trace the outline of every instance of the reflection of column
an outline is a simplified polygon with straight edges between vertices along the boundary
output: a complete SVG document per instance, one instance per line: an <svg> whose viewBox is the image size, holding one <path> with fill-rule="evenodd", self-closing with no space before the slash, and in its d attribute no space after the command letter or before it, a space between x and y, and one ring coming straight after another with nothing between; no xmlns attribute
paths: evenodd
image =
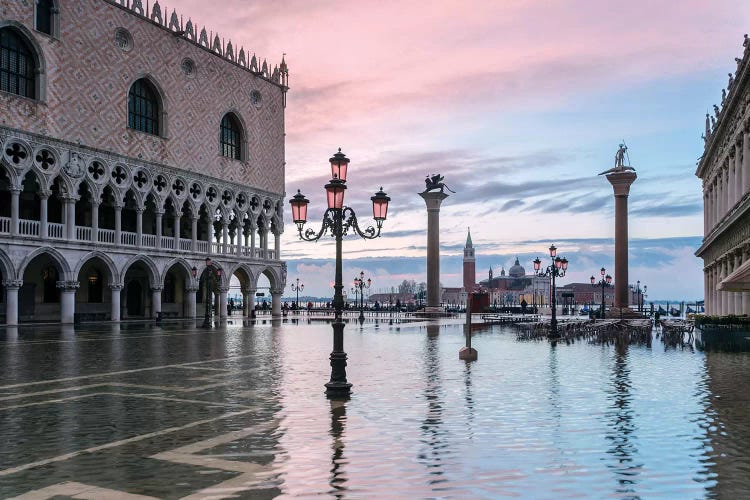
<svg viewBox="0 0 750 500"><path fill-rule="evenodd" d="M49 233L48 230L48 200L51 193L50 191L40 190L38 194L40 198L40 238L48 238Z"/></svg>
<svg viewBox="0 0 750 500"><path fill-rule="evenodd" d="M198 288L194 286L188 286L186 289L187 303L188 306L187 317L193 320L196 316L197 311L196 294Z"/></svg>
<svg viewBox="0 0 750 500"><path fill-rule="evenodd" d="M109 287L111 291L111 320L114 322L120 321L120 317L121 307L120 303L121 295L121 291L124 285L118 284L110 284Z"/></svg>
<svg viewBox="0 0 750 500"><path fill-rule="evenodd" d="M19 230L19 204L20 194L21 190L17 188L10 188L11 196L11 222L10 235L17 235Z"/></svg>
<svg viewBox="0 0 750 500"><path fill-rule="evenodd" d="M152 317L156 319L158 315L162 310L162 305L161 303L163 287L156 287L152 289Z"/></svg>
<svg viewBox="0 0 750 500"><path fill-rule="evenodd" d="M442 192L424 192L419 194L425 201L428 215L427 254L427 302L425 312L435 312L440 310L440 246L439 215L441 204L449 196Z"/></svg>
<svg viewBox="0 0 750 500"><path fill-rule="evenodd" d="M220 287L219 290L218 313L219 317L223 319L227 318L227 301L228 287Z"/></svg>
<svg viewBox="0 0 750 500"><path fill-rule="evenodd" d="M75 293L79 286L79 282L75 281L58 281L57 286L61 291L60 297L61 313L61 324L71 324L74 322L75 306Z"/></svg>
<svg viewBox="0 0 750 500"><path fill-rule="evenodd" d="M283 290L272 290L270 291L272 298L272 317L281 317L281 299L283 294Z"/></svg>
<svg viewBox="0 0 750 500"><path fill-rule="evenodd" d="M6 300L6 326L18 325L18 292L23 283L22 280L7 280L3 282L6 294L5 298Z"/></svg>
<svg viewBox="0 0 750 500"><path fill-rule="evenodd" d="M637 177L635 171L619 171L607 175L607 180L612 184L615 198L615 288L614 307L620 309L628 308L628 210L627 203L630 187Z"/></svg>

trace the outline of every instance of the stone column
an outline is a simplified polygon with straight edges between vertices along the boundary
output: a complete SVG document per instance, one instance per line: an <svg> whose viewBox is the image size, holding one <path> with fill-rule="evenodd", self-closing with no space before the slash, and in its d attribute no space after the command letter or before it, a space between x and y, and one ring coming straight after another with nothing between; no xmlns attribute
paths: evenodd
<svg viewBox="0 0 750 500"><path fill-rule="evenodd" d="M99 208L100 204L94 200L92 203L92 210L91 241L95 243L98 242L99 215Z"/></svg>
<svg viewBox="0 0 750 500"><path fill-rule="evenodd" d="M278 231L274 233L275 243L275 258L276 260L280 260L280 254L281 234L281 230L276 230Z"/></svg>
<svg viewBox="0 0 750 500"><path fill-rule="evenodd" d="M719 262L719 266L716 283L717 287L720 285L721 281L726 275L726 264L725 257L722 257ZM724 299L724 294L721 290L717 290L718 315L726 315L726 305Z"/></svg>
<svg viewBox="0 0 750 500"><path fill-rule="evenodd" d="M76 200L73 198L66 198L63 200L65 207L65 217L66 239L71 240L75 240L76 236L75 225L75 206Z"/></svg>
<svg viewBox="0 0 750 500"><path fill-rule="evenodd" d="M251 254L250 252L251 257L255 258L256 240L256 232L257 228L252 224L250 226L250 236L251 240L250 249Z"/></svg>
<svg viewBox="0 0 750 500"><path fill-rule="evenodd" d="M735 203L742 199L744 192L744 187L742 163L742 142L741 135L735 146Z"/></svg>
<svg viewBox="0 0 750 500"><path fill-rule="evenodd" d="M38 193L40 197L40 237L44 239L44 238L48 238L49 234L48 229L48 200L51 192L46 190L42 190Z"/></svg>
<svg viewBox="0 0 750 500"><path fill-rule="evenodd" d="M225 319L227 316L227 301L228 287L220 287L219 290L218 316L222 319Z"/></svg>
<svg viewBox="0 0 750 500"><path fill-rule="evenodd" d="M243 244L244 222L243 218L241 213L237 220L236 235L236 239L237 255L243 255Z"/></svg>
<svg viewBox="0 0 750 500"><path fill-rule="evenodd" d="M145 211L145 207L136 207L136 243L137 247L141 247L143 244L143 214Z"/></svg>
<svg viewBox="0 0 750 500"><path fill-rule="evenodd" d="M434 191L436 192L423 192L418 194L425 200L428 218L427 225L427 298L425 312L440 312L440 239L439 216L440 208L442 203L448 196L446 193Z"/></svg>
<svg viewBox="0 0 750 500"><path fill-rule="evenodd" d="M176 210L176 214L174 217L174 250L180 250L180 225L181 215L180 210Z"/></svg>
<svg viewBox="0 0 750 500"><path fill-rule="evenodd" d="M158 312L159 314L162 310L161 303L163 287L156 287L152 289L152 316L155 320L158 316Z"/></svg>
<svg viewBox="0 0 750 500"><path fill-rule="evenodd" d="M6 326L13 326L18 325L18 292L23 283L22 280L7 280L3 282L6 293Z"/></svg>
<svg viewBox="0 0 750 500"><path fill-rule="evenodd" d="M61 324L70 324L74 323L75 305L75 295L80 283L76 281L58 281L57 286L60 290Z"/></svg>
<svg viewBox="0 0 750 500"><path fill-rule="evenodd" d="M111 291L111 320L114 322L119 322L121 318L121 290L123 289L123 285L119 284L110 284L109 287Z"/></svg>
<svg viewBox="0 0 750 500"><path fill-rule="evenodd" d="M614 307L620 309L628 309L628 209L627 204L630 187L637 177L635 171L619 171L607 175L607 180L612 184L615 198L615 246Z"/></svg>
<svg viewBox="0 0 750 500"><path fill-rule="evenodd" d="M116 245L122 245L121 229L122 225L121 226L122 217L121 219L122 211L122 206L116 205L114 206L115 228L115 236L114 240Z"/></svg>
<svg viewBox="0 0 750 500"><path fill-rule="evenodd" d="M222 219L222 253L226 255L228 252L228 242L229 238L228 233L228 222L226 219Z"/></svg>
<svg viewBox="0 0 750 500"><path fill-rule="evenodd" d="M706 190L705 192L705 185L704 188L703 200L704 206L704 221L703 219L704 225L704 236L709 234L708 233L708 213L709 209L708 200L708 194Z"/></svg>
<svg viewBox="0 0 750 500"><path fill-rule="evenodd" d="M197 308L196 293L199 287L193 286L188 286L186 289L187 304L188 306L187 317L191 319L196 318L197 312Z"/></svg>
<svg viewBox="0 0 750 500"><path fill-rule="evenodd" d="M743 181L743 193L750 191L750 130L746 128L741 136L743 137L742 144L742 159Z"/></svg>
<svg viewBox="0 0 750 500"><path fill-rule="evenodd" d="M208 254L213 254L214 231L212 222L211 217L209 217L207 223L206 232L207 230L208 240Z"/></svg>
<svg viewBox="0 0 750 500"><path fill-rule="evenodd" d="M197 234L199 215L197 218L194 214L191 218L191 252L197 252Z"/></svg>
<svg viewBox="0 0 750 500"><path fill-rule="evenodd" d="M243 299L244 307L246 311L246 316L251 317L254 315L255 305L255 297L256 289L247 289L243 291Z"/></svg>
<svg viewBox="0 0 750 500"><path fill-rule="evenodd" d="M19 234L19 206L20 194L21 190L17 188L11 188L11 221L10 234L14 236Z"/></svg>
<svg viewBox="0 0 750 500"><path fill-rule="evenodd" d="M158 209L155 213L156 242L156 248L161 250L162 246L162 239L163 229L162 227L163 211Z"/></svg>
<svg viewBox="0 0 750 500"><path fill-rule="evenodd" d="M281 304L281 300L283 293L283 289L281 290L272 290L270 291L272 298L272 305L271 310L272 314L272 318L278 318L282 316Z"/></svg>

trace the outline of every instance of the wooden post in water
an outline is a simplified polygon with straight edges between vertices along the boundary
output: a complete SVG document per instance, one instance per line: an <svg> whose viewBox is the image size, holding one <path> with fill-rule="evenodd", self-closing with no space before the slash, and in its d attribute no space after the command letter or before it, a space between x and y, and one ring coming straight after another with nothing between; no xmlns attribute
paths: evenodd
<svg viewBox="0 0 750 500"><path fill-rule="evenodd" d="M466 346L460 349L459 354L459 359L467 361L474 361L478 359L478 354L477 350L472 348L471 343L471 300L472 296L470 292L467 295L466 320L464 327L466 339Z"/></svg>

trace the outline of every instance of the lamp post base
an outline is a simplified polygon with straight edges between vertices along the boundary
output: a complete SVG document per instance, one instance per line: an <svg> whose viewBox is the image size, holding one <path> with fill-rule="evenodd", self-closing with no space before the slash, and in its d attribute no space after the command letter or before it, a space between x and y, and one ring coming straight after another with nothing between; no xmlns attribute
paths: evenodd
<svg viewBox="0 0 750 500"><path fill-rule="evenodd" d="M478 353L476 349L469 347L464 347L459 350L459 359L467 361L476 361L478 358Z"/></svg>
<svg viewBox="0 0 750 500"><path fill-rule="evenodd" d="M325 384L326 389L325 394L328 399L347 399L350 397L352 384L347 382L334 382L332 381Z"/></svg>
<svg viewBox="0 0 750 500"><path fill-rule="evenodd" d="M329 382L325 384L326 390L326 396L330 399L344 399L350 396L352 384L348 383L346 375L347 355L343 348L343 337L344 323L339 319L332 324L334 335L334 348L330 355L331 376Z"/></svg>

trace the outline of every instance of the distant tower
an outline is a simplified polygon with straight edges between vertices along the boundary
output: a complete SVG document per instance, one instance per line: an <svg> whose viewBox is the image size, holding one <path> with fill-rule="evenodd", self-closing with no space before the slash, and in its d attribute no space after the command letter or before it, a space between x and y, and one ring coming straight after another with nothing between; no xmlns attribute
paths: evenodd
<svg viewBox="0 0 750 500"><path fill-rule="evenodd" d="M475 255L470 233L470 229L468 229L466 244L464 249L463 268L463 287L466 292L470 292L474 290L476 277L475 264Z"/></svg>
<svg viewBox="0 0 750 500"><path fill-rule="evenodd" d="M493 271L491 267L490 266L488 276L490 281L492 280L493 276Z"/></svg>

